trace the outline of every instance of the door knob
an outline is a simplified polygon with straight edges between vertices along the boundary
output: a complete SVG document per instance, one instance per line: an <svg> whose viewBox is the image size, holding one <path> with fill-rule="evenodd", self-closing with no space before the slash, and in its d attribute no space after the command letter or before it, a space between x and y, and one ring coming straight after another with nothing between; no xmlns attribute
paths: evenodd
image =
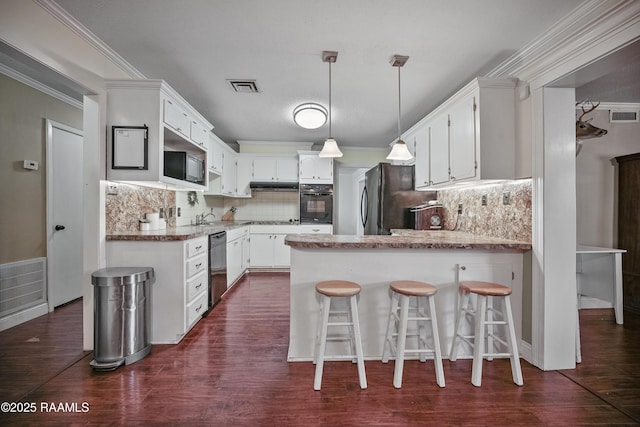
<svg viewBox="0 0 640 427"><path fill-rule="evenodd" d="M55 228L56 231L64 230L65 228L65 226L61 225L56 225Z"/></svg>

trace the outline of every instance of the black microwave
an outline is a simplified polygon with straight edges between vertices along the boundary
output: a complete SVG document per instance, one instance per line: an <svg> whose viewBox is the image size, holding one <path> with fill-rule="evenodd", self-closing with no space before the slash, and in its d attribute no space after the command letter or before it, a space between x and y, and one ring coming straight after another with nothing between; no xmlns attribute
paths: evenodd
<svg viewBox="0 0 640 427"><path fill-rule="evenodd" d="M204 161L195 155L186 152L176 151L164 151L164 175L169 177L199 184L204 184Z"/></svg>

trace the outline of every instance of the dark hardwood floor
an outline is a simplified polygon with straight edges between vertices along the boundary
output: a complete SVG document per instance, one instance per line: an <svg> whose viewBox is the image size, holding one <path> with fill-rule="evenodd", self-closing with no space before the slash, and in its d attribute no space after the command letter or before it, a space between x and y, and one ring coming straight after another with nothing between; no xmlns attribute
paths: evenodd
<svg viewBox="0 0 640 427"><path fill-rule="evenodd" d="M392 388L393 363L366 361L368 389L362 391L358 385L356 365L348 362L326 362L322 391L313 391L314 364L310 363L286 363L289 322L288 274L283 273L253 273L243 279L230 294L177 345L156 345L149 356L136 363L109 373L96 373L88 366L93 355L81 351L81 301L64 307L53 313L0 333L0 402L17 401L36 404L36 413L0 413L0 424L39 425L48 424L99 425L149 425L154 424L231 426L388 425L637 425L640 418L640 316L625 313L625 325L615 325L612 310L581 310L583 363L574 370L544 372L523 361L524 387L512 384L508 360L485 361L482 388L470 384L471 364L470 360L444 361L446 388L436 386L433 364L407 361L402 389ZM42 404L68 405L74 412L42 412Z"/></svg>

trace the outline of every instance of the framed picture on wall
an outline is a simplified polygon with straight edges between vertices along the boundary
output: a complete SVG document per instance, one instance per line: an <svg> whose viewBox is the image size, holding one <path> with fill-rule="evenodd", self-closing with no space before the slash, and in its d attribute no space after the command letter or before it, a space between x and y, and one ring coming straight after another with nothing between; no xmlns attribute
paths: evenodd
<svg viewBox="0 0 640 427"><path fill-rule="evenodd" d="M112 169L129 169L148 170L148 128L145 124L144 126L112 126Z"/></svg>

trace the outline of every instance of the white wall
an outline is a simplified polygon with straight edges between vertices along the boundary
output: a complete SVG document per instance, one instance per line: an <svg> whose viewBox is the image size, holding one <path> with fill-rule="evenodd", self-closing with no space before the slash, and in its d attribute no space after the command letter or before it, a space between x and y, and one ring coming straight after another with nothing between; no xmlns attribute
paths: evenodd
<svg viewBox="0 0 640 427"><path fill-rule="evenodd" d="M577 237L578 243L587 245L609 247L617 247L617 222L616 193L617 171L615 163L612 159L618 156L640 152L640 123L609 123L609 110L597 110L584 117L587 119L593 117L589 124L608 130L607 136L599 138L582 141L582 150L576 159Z"/></svg>

